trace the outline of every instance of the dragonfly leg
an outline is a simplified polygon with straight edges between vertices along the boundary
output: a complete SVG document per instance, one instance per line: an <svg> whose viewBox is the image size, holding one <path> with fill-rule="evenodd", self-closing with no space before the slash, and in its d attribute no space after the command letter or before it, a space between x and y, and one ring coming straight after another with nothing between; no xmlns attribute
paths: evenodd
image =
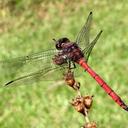
<svg viewBox="0 0 128 128"><path fill-rule="evenodd" d="M75 69L76 67L75 63L73 61L69 60L68 61L68 68L71 69Z"/></svg>
<svg viewBox="0 0 128 128"><path fill-rule="evenodd" d="M72 62L74 67L73 70L74 68L75 70L76 66L74 62Z"/></svg>

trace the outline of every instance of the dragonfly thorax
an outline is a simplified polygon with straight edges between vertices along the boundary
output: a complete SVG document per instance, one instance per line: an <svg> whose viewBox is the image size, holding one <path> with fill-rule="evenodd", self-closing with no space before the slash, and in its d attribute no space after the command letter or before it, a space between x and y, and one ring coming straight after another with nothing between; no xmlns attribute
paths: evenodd
<svg viewBox="0 0 128 128"><path fill-rule="evenodd" d="M60 65L61 65L70 61L72 61L77 62L79 59L84 57L84 54L83 53L77 44L69 41L70 40L66 38L62 38L58 40L56 44L56 48L60 50L59 51L58 54L54 56L53 61L55 64Z"/></svg>
<svg viewBox="0 0 128 128"><path fill-rule="evenodd" d="M84 55L82 51L76 43L74 43L70 42L70 43L65 44L65 48L62 49L64 50L62 50L64 55L65 55L68 57L66 58L72 61L76 62L80 59L84 57Z"/></svg>

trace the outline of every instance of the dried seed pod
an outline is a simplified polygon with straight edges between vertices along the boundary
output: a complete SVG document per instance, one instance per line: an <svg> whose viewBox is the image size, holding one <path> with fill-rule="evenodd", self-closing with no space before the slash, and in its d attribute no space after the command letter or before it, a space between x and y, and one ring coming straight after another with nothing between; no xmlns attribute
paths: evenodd
<svg viewBox="0 0 128 128"><path fill-rule="evenodd" d="M71 105L72 103L72 107L73 105L75 109L79 112L85 116L87 116L88 111L91 107L92 105L92 96L77 96L76 98L72 100Z"/></svg>
<svg viewBox="0 0 128 128"><path fill-rule="evenodd" d="M85 112L84 108L85 110L84 102L82 97L76 97L76 98L72 100L71 104L73 105L76 110L84 115L85 115L85 114L84 110Z"/></svg>
<svg viewBox="0 0 128 128"><path fill-rule="evenodd" d="M88 122L90 123L86 123L82 128L97 128L97 126L95 122Z"/></svg>
<svg viewBox="0 0 128 128"><path fill-rule="evenodd" d="M95 96L85 96L84 99L84 104L87 109L90 109L91 108L93 101L93 97Z"/></svg>
<svg viewBox="0 0 128 128"><path fill-rule="evenodd" d="M80 86L80 83L75 80L74 75L74 73L70 70L72 69L68 69L68 70L64 75L64 79L67 85L68 85L74 89L75 90L79 90Z"/></svg>

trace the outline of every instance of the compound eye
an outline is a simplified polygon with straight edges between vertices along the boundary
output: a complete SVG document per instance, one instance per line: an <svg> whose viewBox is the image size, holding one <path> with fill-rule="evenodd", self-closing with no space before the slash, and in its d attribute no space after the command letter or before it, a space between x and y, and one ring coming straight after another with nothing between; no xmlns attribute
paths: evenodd
<svg viewBox="0 0 128 128"><path fill-rule="evenodd" d="M62 49L59 43L57 43L56 46L57 49L60 50Z"/></svg>
<svg viewBox="0 0 128 128"><path fill-rule="evenodd" d="M66 44L65 43L61 43L61 47L64 47L62 46Z"/></svg>

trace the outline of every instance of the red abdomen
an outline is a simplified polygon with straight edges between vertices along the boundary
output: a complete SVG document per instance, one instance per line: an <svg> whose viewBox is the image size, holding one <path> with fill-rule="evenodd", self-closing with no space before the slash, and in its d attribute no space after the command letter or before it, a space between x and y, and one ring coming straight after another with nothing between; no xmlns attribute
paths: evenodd
<svg viewBox="0 0 128 128"><path fill-rule="evenodd" d="M105 91L108 95L110 95L111 98L119 105L124 109L127 111L128 111L128 107L119 96L115 93L103 79L90 68L87 64L84 59L80 59L77 63L89 73L98 83Z"/></svg>

